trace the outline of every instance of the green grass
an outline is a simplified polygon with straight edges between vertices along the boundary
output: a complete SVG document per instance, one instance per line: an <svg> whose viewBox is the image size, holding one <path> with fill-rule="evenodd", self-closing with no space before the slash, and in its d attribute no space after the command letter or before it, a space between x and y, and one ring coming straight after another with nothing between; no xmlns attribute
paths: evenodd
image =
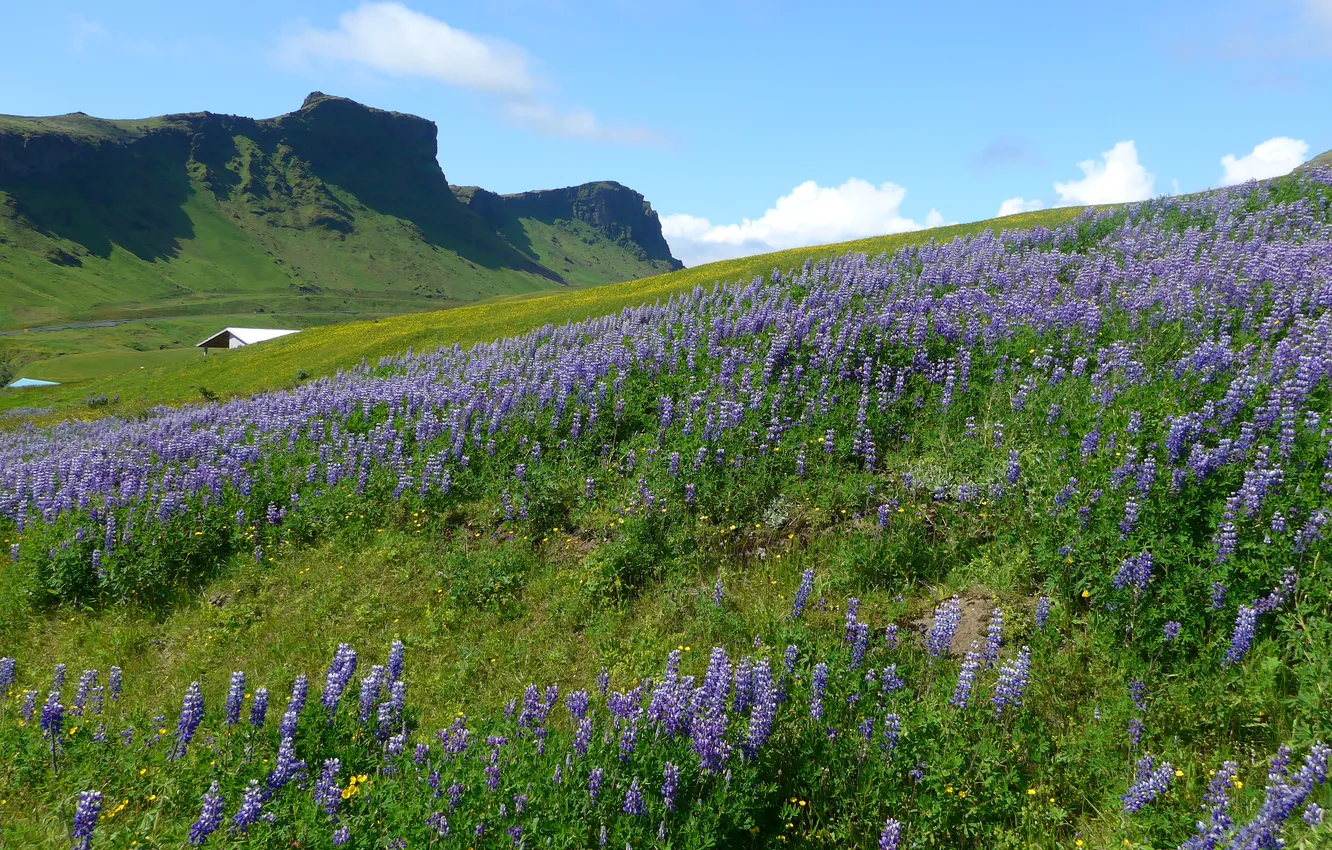
<svg viewBox="0 0 1332 850"><path fill-rule="evenodd" d="M629 282L553 294L525 293L449 310L314 328L293 336L200 360L181 361L156 369L108 376L72 387L55 387L34 391L0 393L0 410L21 407L52 408L58 416L77 411L90 392L120 397L124 410L147 406L198 401L200 386L220 395L243 395L295 385L298 370L317 377L412 348L419 351L457 343L465 346L523 332L548 323L558 324L610 313L724 281L744 280L800 266L806 259L828 257L852 251L874 256L904 246L951 239L988 230L1052 227L1068 221L1082 212L1082 208L1060 208L971 223L722 261ZM101 411L116 413L114 406Z"/></svg>

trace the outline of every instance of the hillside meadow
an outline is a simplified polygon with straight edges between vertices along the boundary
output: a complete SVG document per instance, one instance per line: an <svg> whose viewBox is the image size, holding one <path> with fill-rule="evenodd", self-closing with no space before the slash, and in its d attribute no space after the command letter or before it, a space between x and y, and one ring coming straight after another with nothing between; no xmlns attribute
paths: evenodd
<svg viewBox="0 0 1332 850"><path fill-rule="evenodd" d="M1294 177L1108 209L1068 210L720 264L625 285L311 331L267 345L45 395L52 412L0 434L0 746L0 835L13 846L469 848L721 847L1038 848L1327 848L1332 649L1332 312L1332 170ZM90 411L77 394L93 390L122 398ZM154 402L198 400L203 386L217 400L150 410Z"/></svg>
<svg viewBox="0 0 1332 850"><path fill-rule="evenodd" d="M70 385L33 392L0 391L0 411L31 407L47 411L45 422L64 416L98 415L106 409L87 408L88 397L118 398L123 412L130 416L159 404L178 404L200 401L202 389L224 398L295 386L298 373L319 377L408 350L425 350L444 345L468 346L528 331L541 326L581 320L723 281L742 281L801 264L807 257L824 258L851 251L874 255L930 240L946 240L987 230L1058 225L1079 213L1076 208L1062 208L967 224L719 262L629 282L585 288L548 295L508 296L455 309L306 328L302 334L242 350L210 353L209 358L173 357L171 365L156 367L148 359L123 354L137 369L98 375L82 364L70 374L75 379ZM219 316L215 326L250 326L242 316ZM209 335L202 320L193 320L188 329L201 339ZM46 376L36 364L20 374L38 378ZM14 343L11 337L0 339L0 346ZM32 335L37 345L42 335Z"/></svg>

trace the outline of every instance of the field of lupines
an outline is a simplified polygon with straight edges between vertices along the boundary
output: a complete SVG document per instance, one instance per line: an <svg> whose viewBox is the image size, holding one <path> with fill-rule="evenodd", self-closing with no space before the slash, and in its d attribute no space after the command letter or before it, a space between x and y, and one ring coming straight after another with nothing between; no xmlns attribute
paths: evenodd
<svg viewBox="0 0 1332 850"><path fill-rule="evenodd" d="M1326 773L1332 730L1332 592L1326 529L1332 511L1332 171L1088 214L1063 227L986 234L870 258L854 255L482 346L406 354L286 391L240 401L14 432L0 437L0 535L10 551L0 587L1 666L0 835L19 846L72 840L75 846L630 847L774 846L1259 848L1328 846ZM746 638L719 647L661 645L655 668L573 669L516 694L504 711L443 718L428 690L414 689L412 640L388 648L329 646L327 668L277 682L231 668L191 670L195 682L171 698L114 666L75 675L23 642L28 619L55 611L161 610L229 572L260 570L344 535L363 518L427 536L445 562L442 589L464 613L523 597L523 578L489 568L561 534L578 543L579 594L616 607L665 585L689 586L698 620L733 613ZM755 599L727 592L785 557L788 568Z"/></svg>

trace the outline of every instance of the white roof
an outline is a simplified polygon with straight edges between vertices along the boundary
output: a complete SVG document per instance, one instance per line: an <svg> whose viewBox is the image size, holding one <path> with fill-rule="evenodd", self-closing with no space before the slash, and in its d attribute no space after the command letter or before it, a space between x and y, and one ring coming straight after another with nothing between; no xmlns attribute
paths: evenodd
<svg viewBox="0 0 1332 850"><path fill-rule="evenodd" d="M200 343L200 347L224 335L228 334L246 345L264 341L299 332L297 330L283 329L263 329L228 327Z"/></svg>
<svg viewBox="0 0 1332 850"><path fill-rule="evenodd" d="M7 385L11 388L19 388L40 387L57 386L58 382L27 378L20 378Z"/></svg>

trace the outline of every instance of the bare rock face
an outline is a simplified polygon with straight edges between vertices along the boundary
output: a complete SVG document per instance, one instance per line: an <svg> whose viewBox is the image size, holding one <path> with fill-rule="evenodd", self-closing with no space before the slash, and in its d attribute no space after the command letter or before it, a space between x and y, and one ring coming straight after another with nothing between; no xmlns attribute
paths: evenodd
<svg viewBox="0 0 1332 850"><path fill-rule="evenodd" d="M683 264L673 257L662 233L660 219L642 194L613 181L600 181L566 188L501 195L475 187L456 187L455 192L480 216L502 231L506 221L519 218L530 218L544 221L577 220L592 226L606 238L636 252L645 260L664 261L672 270L683 268Z"/></svg>

